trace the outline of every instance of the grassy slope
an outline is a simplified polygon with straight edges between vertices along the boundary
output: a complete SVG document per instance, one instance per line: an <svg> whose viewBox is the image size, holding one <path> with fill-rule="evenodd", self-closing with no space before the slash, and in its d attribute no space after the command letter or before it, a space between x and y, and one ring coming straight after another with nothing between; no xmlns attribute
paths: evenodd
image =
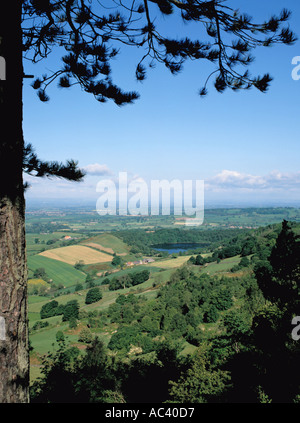
<svg viewBox="0 0 300 423"><path fill-rule="evenodd" d="M82 272L76 269L72 266L66 263L62 262L38 255L28 256L28 268L31 273L38 268L44 268L49 278L52 279L55 284L62 284L65 286L70 286L75 284L79 282L83 283L85 281L86 275Z"/></svg>
<svg viewBox="0 0 300 423"><path fill-rule="evenodd" d="M30 255L36 254L44 250L52 249L52 248L61 246L61 244L64 240L63 237L69 234L72 238L76 237L79 241L85 235L79 234L75 234L72 232L55 232L46 234L40 233L26 233L26 242L27 254ZM51 240L57 240L52 244L48 245L47 242ZM39 243L35 244L35 239L39 239Z"/></svg>
<svg viewBox="0 0 300 423"><path fill-rule="evenodd" d="M104 246L102 247L110 248L117 254L129 254L130 248L129 246L125 244L122 240L109 233L105 233L105 234L98 235L94 237L89 238L83 241L85 243L91 242Z"/></svg>
<svg viewBox="0 0 300 423"><path fill-rule="evenodd" d="M103 297L99 302L88 305L85 304L85 298L87 290L83 290L78 293L63 295L55 298L58 303L63 304L71 300L76 299L80 306L81 310L89 311L96 310L105 310L110 304L114 303L117 297L121 294L125 294L132 293L145 296L150 299L155 298L159 286L154 290L153 283L160 285L168 281L175 268L179 265L175 258L162 262L163 267L169 261L167 268L160 271L151 266L138 266L133 269L128 269L118 272L118 276L124 273L141 270L145 268L152 270L150 279L142 284L135 287L128 288L115 291L109 291L107 286L100 287L103 293ZM50 350L52 344L55 340L55 334L58 330L65 330L65 324L61 323L56 328L55 333L51 329L44 329L30 336L34 338L34 344L37 351L41 353L47 346ZM230 271L231 267L238 263L240 259L238 255L234 258L222 260L219 264L212 263L205 267L194 266L196 271L207 272L211 274L227 272ZM51 300L44 297L39 302L37 297L30 297L29 306L30 326L32 326L36 320L39 320L39 311L44 304ZM57 316L46 320L53 321L51 320L61 321L61 317ZM48 341L45 333L49 334ZM40 334L42 339L39 339Z"/></svg>
<svg viewBox="0 0 300 423"><path fill-rule="evenodd" d="M87 290L83 290L78 293L62 295L54 299L63 304L73 299L77 299L81 309L86 311L99 310L104 310L112 304L120 294L132 293L145 296L149 299L154 299L160 285L168 281L174 270L185 262L190 256L182 256L175 259L172 258L158 261L149 265L136 266L132 269L124 269L114 275L119 276L124 273L142 270L146 268L151 271L151 276L149 280L138 286L114 291L109 291L107 286L100 286L103 293L103 297L99 302L88 305L85 304L85 297ZM71 331L68 328L68 324L63 323L60 316L48 319L50 327L35 332L30 335L31 341L36 353L43 354L54 349L53 344L57 345L55 336L58 330L63 330L67 335L70 342L74 344L78 342L78 329ZM129 252L129 247L118 238L110 234L102 234L83 241L97 243L107 248L111 248L116 252L120 254ZM239 262L240 256L235 257L223 260L219 263L210 263L206 267L194 266L196 271L212 274L230 274L230 269ZM43 304L50 301L50 298L41 298L40 302L37 297L30 297L29 306L30 327L32 327L35 321L40 320L39 312ZM40 256L29 257L34 268L41 267L49 268L49 275L53 268L55 260L48 259ZM116 329L115 325L111 324L104 329L98 329L97 333L106 344L109 341L112 331ZM190 354L195 348L186 342L182 354ZM152 287L154 282L159 286L155 289ZM66 265L69 268L78 273L72 266ZM56 262L60 266L66 263ZM215 328L207 328L207 330L212 330ZM43 259L46 263L41 263Z"/></svg>
<svg viewBox="0 0 300 423"><path fill-rule="evenodd" d="M174 269L181 266L188 261L188 259L192 256L178 256L180 257L168 259L156 261L156 262L151 264L152 266L157 267L164 269Z"/></svg>
<svg viewBox="0 0 300 423"><path fill-rule="evenodd" d="M115 291L110 291L104 286L100 287L103 292L103 297L99 302L88 305L85 304L85 298L87 290L80 291L80 294L72 294L56 297L55 299L59 304L63 304L75 299L78 301L81 310L89 311L96 310L100 311L108 308L110 304L114 303L117 297L121 294L125 294L132 293L140 295L144 295L148 298L154 298L157 291L152 289L153 278L133 288L128 288ZM61 316L55 316L42 321L48 321L49 327L36 331L30 334L30 338L35 354L42 355L57 348L56 337L56 333L61 330L67 335L68 339L71 343L77 343L79 328L70 332L68 328L68 323L62 322ZM38 302L39 297L30 297L29 299L29 326L32 327L36 321L40 320L40 310L43 305L52 300L42 296ZM115 325L111 325L107 328L105 333L101 332L96 334L107 344L109 341L112 331L116 329ZM36 365L31 367L35 369L30 376L32 381L38 374ZM168 279L170 272L166 270L167 274L164 279Z"/></svg>
<svg viewBox="0 0 300 423"><path fill-rule="evenodd" d="M239 263L241 259L240 255L232 257L223 260L222 259L220 263L213 262L206 265L208 266L202 267L201 268L201 273L207 273L211 275L218 273L222 273L230 271L231 268Z"/></svg>

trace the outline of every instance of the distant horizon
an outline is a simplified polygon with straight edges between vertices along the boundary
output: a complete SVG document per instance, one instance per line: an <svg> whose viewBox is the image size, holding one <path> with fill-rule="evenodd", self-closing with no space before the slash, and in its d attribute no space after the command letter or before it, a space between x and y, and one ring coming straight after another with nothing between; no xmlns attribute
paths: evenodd
<svg viewBox="0 0 300 423"><path fill-rule="evenodd" d="M204 209L225 208L300 208L300 201L284 201L286 200L270 201L266 200L265 202L243 201L239 200L235 201L231 201L226 202L222 201L218 202L206 202L204 205ZM49 206L54 207L65 207L63 208L72 207L95 207L96 212L96 201L89 199L67 198L69 199L57 198L27 198L26 201L26 208L41 208Z"/></svg>

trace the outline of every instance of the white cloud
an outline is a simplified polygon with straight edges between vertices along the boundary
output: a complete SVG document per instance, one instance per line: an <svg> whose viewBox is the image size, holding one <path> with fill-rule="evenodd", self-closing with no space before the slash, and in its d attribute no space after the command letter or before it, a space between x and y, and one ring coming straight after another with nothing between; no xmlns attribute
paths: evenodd
<svg viewBox="0 0 300 423"><path fill-rule="evenodd" d="M95 163L94 164L90 164L82 168L87 174L100 176L113 175L113 172L109 169L107 165L103 164Z"/></svg>
<svg viewBox="0 0 300 423"><path fill-rule="evenodd" d="M235 199L252 198L266 200L269 198L289 198L290 200L300 196L300 172L286 172L274 171L261 175L225 169L204 181L206 195L219 198ZM26 197L31 198L88 198L95 201L98 197L96 189L97 179L108 179L115 183L117 191L119 187L119 174L113 174L107 166L95 163L85 167L88 176L81 182L73 182L55 178L38 178L24 174L24 180L29 183L30 187L26 192ZM147 183L140 175L132 172L127 172L127 183ZM148 187L150 188L150 183L148 180Z"/></svg>
<svg viewBox="0 0 300 423"><path fill-rule="evenodd" d="M234 189L247 190L300 190L300 172L290 173L283 173L278 171L274 171L264 175L255 175L229 170L222 170L220 173L205 181L205 185L207 189L216 191L217 190L230 190Z"/></svg>

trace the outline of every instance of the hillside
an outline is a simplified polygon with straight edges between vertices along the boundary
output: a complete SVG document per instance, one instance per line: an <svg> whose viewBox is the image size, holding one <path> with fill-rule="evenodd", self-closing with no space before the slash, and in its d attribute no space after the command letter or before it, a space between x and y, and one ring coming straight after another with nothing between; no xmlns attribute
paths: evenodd
<svg viewBox="0 0 300 423"><path fill-rule="evenodd" d="M32 272L35 267L44 267L48 276L52 275L54 282L63 281L64 289L48 290L43 289L43 295L29 295L30 338L33 349L31 356L31 384L37 378L44 354L58 347L58 333L63 334L68 346L79 348L80 354L84 354L93 338L97 337L105 344L109 356L112 354L122 361L149 360L165 342L176 347L178 358L187 359L206 341L217 345L213 358L215 363L222 362L226 350L226 361L230 356L227 351L233 341L228 335L234 326L246 333L250 330L254 316L267 304L258 286L254 271L256 266L267 260L281 230L281 223L246 231L215 233L211 238L212 242L204 247L178 255L171 254L163 257L157 252L152 256L153 262L129 266L123 261L118 267L108 263L105 271L98 272L103 263L83 264L74 267L67 263L45 257L39 254L27 258ZM111 260L115 257L123 258L132 255L132 246L113 234L106 233L83 239L76 245L108 256ZM101 293L101 299L86 305L86 294L95 286ZM41 310L56 300L57 314L41 319ZM64 309L76 306L76 320L64 320ZM296 234L300 233L300 223L293 223L292 228ZM178 230L174 231L172 241L178 236ZM180 241L185 240L180 230ZM220 350L219 342L225 343ZM204 236L208 242L210 234ZM189 241L192 235L187 232ZM59 270L64 268L65 275ZM47 252L56 252L54 248ZM75 250L69 246L69 251Z"/></svg>
<svg viewBox="0 0 300 423"><path fill-rule="evenodd" d="M56 284L63 284L64 286L68 286L76 284L77 282L81 282L81 283L85 281L86 276L83 272L76 269L72 266L66 263L48 258L40 255L28 256L28 264L29 276L31 277L36 269L42 268L45 269L46 275Z"/></svg>
<svg viewBox="0 0 300 423"><path fill-rule="evenodd" d="M109 233L105 233L88 238L81 242L82 244L87 245L93 246L98 249L110 254L124 255L128 254L130 249L128 245L121 240L120 238L113 235Z"/></svg>

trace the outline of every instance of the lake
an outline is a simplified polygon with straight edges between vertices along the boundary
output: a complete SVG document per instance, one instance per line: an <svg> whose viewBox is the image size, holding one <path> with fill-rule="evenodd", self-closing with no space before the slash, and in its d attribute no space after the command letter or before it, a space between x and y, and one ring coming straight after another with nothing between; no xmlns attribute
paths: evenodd
<svg viewBox="0 0 300 423"><path fill-rule="evenodd" d="M209 245L209 243L170 243L168 244L162 244L152 245L152 248L158 251L167 252L170 254L174 253L185 252L189 250L195 250L201 248L203 248Z"/></svg>

